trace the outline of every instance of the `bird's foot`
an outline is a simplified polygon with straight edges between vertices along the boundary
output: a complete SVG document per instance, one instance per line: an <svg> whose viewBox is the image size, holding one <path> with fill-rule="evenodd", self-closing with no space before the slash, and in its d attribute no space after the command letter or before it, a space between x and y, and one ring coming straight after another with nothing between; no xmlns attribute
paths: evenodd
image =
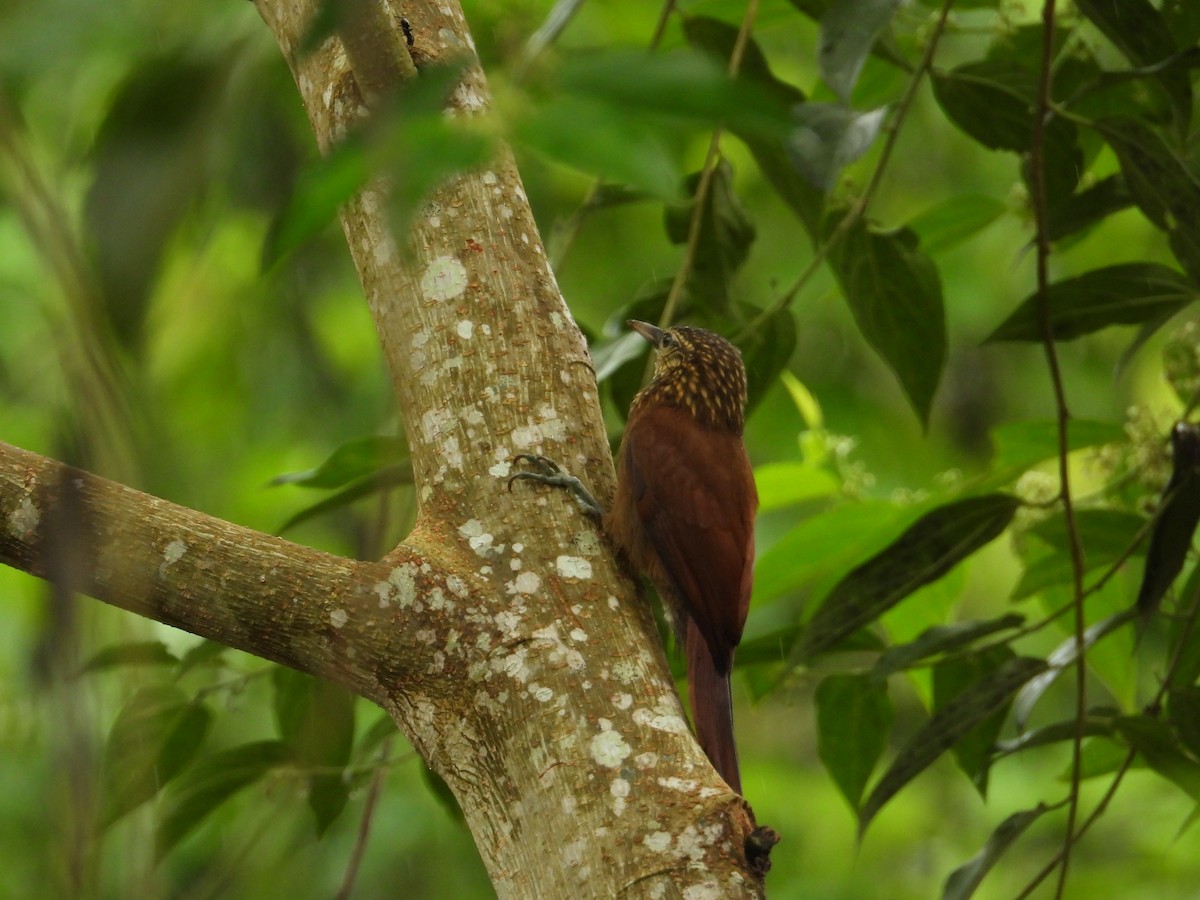
<svg viewBox="0 0 1200 900"><path fill-rule="evenodd" d="M521 453L513 457L513 463L527 462L533 469L532 471L519 471L510 476L507 482L507 489L511 492L513 481L526 480L565 489L573 495L589 518L599 523L603 515L603 510L582 482L576 477L566 472L552 459L534 454Z"/></svg>
<svg viewBox="0 0 1200 900"><path fill-rule="evenodd" d="M780 839L780 835L774 829L764 826L759 826L746 838L744 847L749 866L760 878L765 876L771 867L770 852Z"/></svg>

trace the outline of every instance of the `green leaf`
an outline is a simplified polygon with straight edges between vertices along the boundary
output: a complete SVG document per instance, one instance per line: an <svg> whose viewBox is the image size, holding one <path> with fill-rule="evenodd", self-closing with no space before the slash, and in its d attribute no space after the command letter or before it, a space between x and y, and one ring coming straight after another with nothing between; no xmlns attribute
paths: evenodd
<svg viewBox="0 0 1200 900"><path fill-rule="evenodd" d="M1005 214L1008 208L1004 202L989 196L980 194L962 194L949 197L920 213L908 223L908 227L920 236L920 246L926 253L936 253L961 244L981 231Z"/></svg>
<svg viewBox="0 0 1200 900"><path fill-rule="evenodd" d="M180 661L179 674L181 675L199 666L214 663L220 656L226 652L229 648L215 641L204 639L192 647L185 653Z"/></svg>
<svg viewBox="0 0 1200 900"><path fill-rule="evenodd" d="M1035 808L1017 812L1007 817L992 833L980 852L950 874L943 887L942 900L966 900L970 898L999 859L1037 818L1051 808L1039 803Z"/></svg>
<svg viewBox="0 0 1200 900"><path fill-rule="evenodd" d="M812 590L823 582L839 576L865 555L877 552L920 515L921 508L905 508L880 501L863 501L839 506L804 519L763 552L755 564L754 602L758 608L802 590Z"/></svg>
<svg viewBox="0 0 1200 900"><path fill-rule="evenodd" d="M964 736L1007 704L1014 693L1030 678L1045 669L1046 663L1041 659L1018 657L1008 661L985 678L959 694L936 713L902 748L883 777L877 783L859 813L859 831L861 835L878 812L895 794Z"/></svg>
<svg viewBox="0 0 1200 900"><path fill-rule="evenodd" d="M272 769L285 765L289 759L289 751L283 743L276 741L262 741L242 745L212 754L200 760L186 773L175 781L166 793L163 813L156 837L156 856L160 860L208 816L234 795L255 782Z"/></svg>
<svg viewBox="0 0 1200 900"><path fill-rule="evenodd" d="M518 142L547 158L575 169L632 187L664 201L675 201L679 198L680 169L668 149L665 133L644 118L631 116L621 108L592 98L567 95L553 98L540 104L519 120L515 136Z"/></svg>
<svg viewBox="0 0 1200 900"><path fill-rule="evenodd" d="M901 0L834 0L821 18L818 57L819 70L827 85L843 100L847 102L864 64L877 38L886 27L901 4Z"/></svg>
<svg viewBox="0 0 1200 900"><path fill-rule="evenodd" d="M408 446L405 438L373 435L350 440L340 446L317 468L298 472L282 474L272 479L270 485L292 484L312 488L333 488L340 487L356 479L376 473L390 466L408 464Z"/></svg>
<svg viewBox="0 0 1200 900"><path fill-rule="evenodd" d="M1136 602L1137 610L1144 620L1156 611L1163 597L1181 571L1191 548L1194 533L1200 521L1200 426L1180 421L1172 428L1171 441L1173 456L1172 475L1163 492L1161 504L1150 540L1143 578Z"/></svg>
<svg viewBox="0 0 1200 900"><path fill-rule="evenodd" d="M1151 263L1125 263L1093 270L1075 278L1056 282L1048 287L1046 295L1053 334L1056 341L1070 340L1112 325L1139 324L1168 313L1176 312L1197 298L1197 290L1183 275L1162 265ZM1042 341L1039 317L1039 299L1036 293L1026 298L1014 312L985 339L985 344L1000 341Z"/></svg>
<svg viewBox="0 0 1200 900"><path fill-rule="evenodd" d="M80 674L87 674L121 666L140 665L173 665L179 661L161 641L140 641L116 644L106 647L95 653L81 669Z"/></svg>
<svg viewBox="0 0 1200 900"><path fill-rule="evenodd" d="M996 758L1013 754L1026 750L1074 740L1077 730L1077 724L1074 718L1027 731L1012 739L996 742L993 749ZM1082 732L1087 737L1111 737L1114 733L1113 716L1091 712L1085 719Z"/></svg>
<svg viewBox="0 0 1200 900"><path fill-rule="evenodd" d="M412 484L413 472L411 464L407 463L388 467L368 476L358 479L339 491L303 509L287 519L275 532L280 535L305 522L319 515L345 507L362 498L400 486Z"/></svg>
<svg viewBox="0 0 1200 900"><path fill-rule="evenodd" d="M992 432L992 442L995 448L993 467L1016 474L1022 473L1035 464L1057 456L1059 451L1057 422L1030 420L999 425ZM1067 442L1069 452L1122 442L1127 438L1122 428L1111 422L1073 419L1068 422Z"/></svg>
<svg viewBox="0 0 1200 900"><path fill-rule="evenodd" d="M1047 690L1067 668L1075 663L1079 655L1079 648L1073 635L1059 644L1046 660L1045 671L1033 678L1021 690L1014 703L1013 715L1018 729L1024 729L1033 708ZM1132 620L1131 611L1124 611L1105 618L1086 629L1083 636L1083 653L1101 639Z"/></svg>
<svg viewBox="0 0 1200 900"><path fill-rule="evenodd" d="M787 106L774 93L751 81L732 79L710 56L687 50L653 54L640 51L618 51L602 53L576 54L564 63L558 78L564 89L574 96L592 98L628 115L648 114L656 118L667 118L709 128L718 122L738 132L776 140L784 140L790 128Z"/></svg>
<svg viewBox="0 0 1200 900"><path fill-rule="evenodd" d="M1170 28L1157 9L1147 0L1122 0L1118 4L1104 0L1076 0L1075 7L1121 50L1136 68L1155 68L1155 75L1170 99L1180 134L1187 134L1191 116L1193 97L1187 69L1182 66L1162 66L1182 47L1177 47Z"/></svg>
<svg viewBox="0 0 1200 900"><path fill-rule="evenodd" d="M787 142L787 156L797 172L816 188L827 193L835 187L843 169L864 155L874 143L882 127L886 109L882 108L865 112L859 112L841 104L809 102L793 107L792 117L795 127Z"/></svg>
<svg viewBox="0 0 1200 900"><path fill-rule="evenodd" d="M952 703L962 693L1011 661L1016 656L1008 645L998 645L964 657L951 658L940 662L933 668L933 706L935 711L940 711ZM1002 728L1009 704L1005 702L997 707L994 712L956 740L953 746L953 755L960 769L971 779L982 799L986 799L993 746Z"/></svg>
<svg viewBox="0 0 1200 900"><path fill-rule="evenodd" d="M308 775L310 806L316 818L317 833L322 834L341 812L348 799L349 785L338 770L349 764L354 740L355 696L338 685L279 666L273 671L274 707L281 737L300 769L335 770L314 772Z"/></svg>
<svg viewBox="0 0 1200 900"><path fill-rule="evenodd" d="M1007 630L1018 628L1026 621L1021 614L1010 613L994 619L934 626L924 630L914 641L888 648L876 662L870 674L877 679L884 679L930 657L959 650L982 638Z"/></svg>
<svg viewBox="0 0 1200 900"><path fill-rule="evenodd" d="M886 682L877 680L865 675L831 675L822 680L816 691L818 734L818 751L823 764L852 808L857 810L865 786L885 749L893 718L893 709L888 695Z"/></svg>
<svg viewBox="0 0 1200 900"><path fill-rule="evenodd" d="M851 572L831 591L813 617L793 655L794 659L807 662L851 633L872 622L919 588L942 577L960 562L1001 534L1008 525L1020 504L1016 498L1006 494L992 494L949 503L926 514L888 547Z"/></svg>
<svg viewBox="0 0 1200 900"><path fill-rule="evenodd" d="M101 802L100 825L106 827L154 796L188 765L206 736L212 716L204 705L193 701L172 685L152 685L141 688L127 701L118 714L106 743L103 759L103 796Z"/></svg>
<svg viewBox="0 0 1200 900"><path fill-rule="evenodd" d="M871 231L858 221L830 252L829 261L862 334L894 372L922 424L927 425L932 401L947 357L947 338L940 279L935 265L918 250L916 234L906 229L888 233ZM834 215L828 221L834 223L841 217Z"/></svg>
<svg viewBox="0 0 1200 900"><path fill-rule="evenodd" d="M787 462L783 463L771 463L755 468L754 475L760 501L759 512L765 512L835 495L841 490L841 482L828 470L803 463Z"/></svg>

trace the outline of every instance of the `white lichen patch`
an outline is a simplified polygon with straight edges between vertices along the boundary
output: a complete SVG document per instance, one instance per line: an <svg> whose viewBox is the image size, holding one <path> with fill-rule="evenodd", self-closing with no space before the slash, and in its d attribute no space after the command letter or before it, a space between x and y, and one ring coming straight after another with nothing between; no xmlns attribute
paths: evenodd
<svg viewBox="0 0 1200 900"><path fill-rule="evenodd" d="M607 599L607 604L610 609L614 611L618 609L619 605L619 600L614 596L610 595Z"/></svg>
<svg viewBox="0 0 1200 900"><path fill-rule="evenodd" d="M517 427L512 430L509 437L512 444L515 448L525 450L534 448L543 442L543 433L539 426L531 424Z"/></svg>
<svg viewBox="0 0 1200 900"><path fill-rule="evenodd" d="M437 301L447 301L462 296L468 284L468 276L465 266L454 256L443 255L434 259L425 267L420 279L420 291L429 299Z"/></svg>
<svg viewBox="0 0 1200 900"><path fill-rule="evenodd" d="M416 566L411 564L404 564L392 569L387 581L375 583L374 590L379 597L379 606L383 608L395 603L402 608L407 608L415 603L417 596L416 576L417 572Z"/></svg>
<svg viewBox="0 0 1200 900"><path fill-rule="evenodd" d="M339 629L345 626L349 618L348 613L343 609L339 608L331 611L329 617L330 623L334 628Z"/></svg>
<svg viewBox="0 0 1200 900"><path fill-rule="evenodd" d="M485 531L483 523L473 517L458 528L459 533L466 539L470 547L481 557L486 557L491 553L494 539L492 534Z"/></svg>
<svg viewBox="0 0 1200 900"><path fill-rule="evenodd" d="M458 337L464 340L469 340L473 337L474 327L474 323L468 320L464 320L457 323L456 330Z"/></svg>
<svg viewBox="0 0 1200 900"><path fill-rule="evenodd" d="M521 572L511 583L513 592L523 594L531 594L537 592L540 587L540 578L535 572Z"/></svg>
<svg viewBox="0 0 1200 900"><path fill-rule="evenodd" d="M510 570L515 571L519 571L523 564L521 559L516 557L510 558L509 564Z"/></svg>
<svg viewBox="0 0 1200 900"><path fill-rule="evenodd" d="M689 886L683 890L683 894L684 900L720 900L727 895L718 883L712 880L708 880L703 883Z"/></svg>
<svg viewBox="0 0 1200 900"><path fill-rule="evenodd" d="M643 837L643 843L650 851L658 853L664 853L669 850L672 842L672 836L667 831L657 831Z"/></svg>
<svg viewBox="0 0 1200 900"><path fill-rule="evenodd" d="M600 532L595 529L579 530L572 538L572 545L582 556L593 557L601 553Z"/></svg>
<svg viewBox="0 0 1200 900"><path fill-rule="evenodd" d="M552 689L547 686L531 683L528 688L528 693L536 700L543 703L548 702L552 699L554 695Z"/></svg>
<svg viewBox="0 0 1200 900"><path fill-rule="evenodd" d="M20 504L9 516L9 523L13 533L17 538L25 539L33 535L36 531L40 522L40 512L36 505L28 498L23 498Z"/></svg>
<svg viewBox="0 0 1200 900"><path fill-rule="evenodd" d="M590 756L596 763L607 768L619 768L624 761L631 755L632 749L619 733L612 729L611 722L605 719L600 719L599 724L602 730L592 738L589 747Z"/></svg>
<svg viewBox="0 0 1200 900"><path fill-rule="evenodd" d="M636 680L639 675L639 668L634 662L623 660L612 665L611 671L614 678L624 684L629 684Z"/></svg>
<svg viewBox="0 0 1200 900"><path fill-rule="evenodd" d="M662 710L650 710L642 708L634 711L632 720L637 724L658 731L677 734L688 734L688 727L683 718L674 712L666 712Z"/></svg>
<svg viewBox="0 0 1200 900"><path fill-rule="evenodd" d="M592 566L589 560L577 556L559 555L556 559L556 569L561 577L573 579L590 579L592 575Z"/></svg>
<svg viewBox="0 0 1200 900"><path fill-rule="evenodd" d="M576 627L569 632L569 636L571 640L578 643L588 641L588 634L580 628Z"/></svg>
<svg viewBox="0 0 1200 900"><path fill-rule="evenodd" d="M640 770L644 770L652 768L658 765L658 754L650 751L636 755L633 760L634 765Z"/></svg>
<svg viewBox="0 0 1200 900"><path fill-rule="evenodd" d="M447 588L455 595L460 598L466 598L468 595L468 588L464 579L457 575L453 574L447 576L445 583Z"/></svg>
<svg viewBox="0 0 1200 900"><path fill-rule="evenodd" d="M432 443L441 435L452 431L456 425L455 417L449 409L439 407L429 410L422 415L421 422L422 437L426 441Z"/></svg>
<svg viewBox="0 0 1200 900"><path fill-rule="evenodd" d="M498 184L498 178L494 171L490 170L486 170L480 177L483 184L491 186Z"/></svg>
<svg viewBox="0 0 1200 900"><path fill-rule="evenodd" d="M566 865L572 867L580 865L584 858L586 852L587 846L586 840L582 838L563 847L562 854L563 860Z"/></svg>
<svg viewBox="0 0 1200 900"><path fill-rule="evenodd" d="M442 449L442 456L446 461L447 465L459 471L463 470L464 458L460 448L458 436L450 435L443 440Z"/></svg>
<svg viewBox="0 0 1200 900"><path fill-rule="evenodd" d="M683 793L694 793L698 786L698 782L694 780L675 777L667 777L657 779L657 783L661 786L667 789Z"/></svg>
<svg viewBox="0 0 1200 900"><path fill-rule="evenodd" d="M631 694L627 693L618 693L611 698L614 706L620 710L626 710L631 707L633 698Z"/></svg>
<svg viewBox="0 0 1200 900"><path fill-rule="evenodd" d="M164 566L169 566L180 560L187 552L188 548L186 543L180 539L175 539L168 543L164 550L163 554Z"/></svg>
<svg viewBox="0 0 1200 900"><path fill-rule="evenodd" d="M610 784L610 794L613 799L613 813L619 816L625 811L626 799L630 793L630 783L623 778L618 777Z"/></svg>

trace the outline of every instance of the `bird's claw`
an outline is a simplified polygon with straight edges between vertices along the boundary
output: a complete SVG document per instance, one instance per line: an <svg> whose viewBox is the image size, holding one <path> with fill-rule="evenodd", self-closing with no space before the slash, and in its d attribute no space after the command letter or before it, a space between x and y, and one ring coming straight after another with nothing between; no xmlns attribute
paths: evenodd
<svg viewBox="0 0 1200 900"><path fill-rule="evenodd" d="M565 472L554 460L537 454L521 453L513 456L513 463L527 462L540 471L520 471L513 474L507 479L507 489L511 492L513 481L526 480L565 489L577 499L586 514L595 521L599 521L603 514L603 510L578 478Z"/></svg>

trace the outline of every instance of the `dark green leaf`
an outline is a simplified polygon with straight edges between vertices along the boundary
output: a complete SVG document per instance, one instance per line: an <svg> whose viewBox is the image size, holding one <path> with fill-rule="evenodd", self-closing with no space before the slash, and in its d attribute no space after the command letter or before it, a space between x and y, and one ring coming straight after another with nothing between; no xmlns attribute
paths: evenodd
<svg viewBox="0 0 1200 900"><path fill-rule="evenodd" d="M1076 0L1075 7L1103 32L1106 37L1121 50L1136 68L1156 68L1156 77L1170 98L1181 135L1187 133L1191 116L1193 96L1187 70L1181 66L1161 66L1175 55L1178 48L1168 25L1159 12L1148 0L1122 0L1118 3L1101 0Z"/></svg>
<svg viewBox="0 0 1200 900"><path fill-rule="evenodd" d="M795 126L787 142L787 155L797 172L815 187L825 192L832 190L845 167L863 156L870 148L879 134L886 112L883 108L865 112L859 112L841 104L808 102L793 107L792 115Z"/></svg>
<svg viewBox="0 0 1200 900"><path fill-rule="evenodd" d="M1131 196L1136 204L1155 225L1169 232L1170 244L1176 257L1195 282L1200 282L1200 183L1184 161L1179 158L1150 126L1137 118L1099 120L1094 126L1116 154Z"/></svg>
<svg viewBox="0 0 1200 900"><path fill-rule="evenodd" d="M821 18L818 57L818 67L825 82L843 100L847 102L864 64L876 40L901 4L899 0L834 0Z"/></svg>
<svg viewBox="0 0 1200 900"><path fill-rule="evenodd" d="M1177 311L1197 298L1197 290L1183 275L1162 265L1151 263L1125 263L1089 271L1083 275L1051 284L1046 295L1054 338L1058 341L1070 340L1112 325L1139 324L1167 313ZM1016 310L987 337L985 342L1008 341L1039 341L1043 339L1039 317L1039 297L1034 294L1026 298Z"/></svg>
<svg viewBox="0 0 1200 900"><path fill-rule="evenodd" d="M1128 208L1133 202L1124 180L1119 174L1101 180L1085 190L1071 196L1048 210L1047 235L1051 241L1057 241L1086 230L1112 214Z"/></svg>
<svg viewBox="0 0 1200 900"><path fill-rule="evenodd" d="M1143 619L1149 617L1158 607L1163 597L1182 569L1192 544L1193 535L1200 520L1200 426L1179 421L1172 430L1173 469L1171 477L1164 490L1160 508L1150 541L1143 578L1135 606Z"/></svg>
<svg viewBox="0 0 1200 900"><path fill-rule="evenodd" d="M735 275L748 256L756 235L755 228L733 186L733 168L723 159L713 171L704 207L700 213L700 225L691 269L688 274L688 292L694 303L705 309L728 316L731 311L730 289ZM666 236L675 244L682 245L690 241L696 207L694 197L699 181L699 174L694 174L688 178L687 188L688 202L669 206L665 210Z"/></svg>
<svg viewBox="0 0 1200 900"><path fill-rule="evenodd" d="M1032 133L1032 116L1037 87L1036 74L1010 58L998 57L964 64L948 72L934 73L932 81L935 96L949 118L968 135L988 148L1028 154ZM1083 165L1076 127L1062 117L1051 118L1045 131L1044 160L1047 194L1051 208L1074 194Z"/></svg>
<svg viewBox="0 0 1200 900"><path fill-rule="evenodd" d="M1004 202L989 196L978 194L963 194L949 197L935 205L926 209L910 221L908 226L919 235L921 248L928 253L934 253L954 247L972 237L1002 216L1009 209Z"/></svg>
<svg viewBox="0 0 1200 900"><path fill-rule="evenodd" d="M180 662L179 675L185 673L196 667L213 662L228 650L226 646L212 640L203 640L188 650L183 656Z"/></svg>
<svg viewBox="0 0 1200 900"><path fill-rule="evenodd" d="M134 69L125 83L119 86L107 115L96 136L92 150L94 179L88 189L83 209L88 241L104 307L114 332L128 350L139 352L151 293L160 270L163 254L176 228L207 181L213 115L223 90L228 65L214 61L199 62L174 55L155 58Z"/></svg>
<svg viewBox="0 0 1200 900"><path fill-rule="evenodd" d="M755 132L739 129L736 123L731 123L734 130L750 149L764 175L804 225L811 239L818 238L824 197L822 192L798 174L789 158L784 140L765 137ZM793 86L776 78L772 73L758 44L751 38L746 44L740 78L754 83L784 108L791 109L805 101L805 95ZM737 39L738 29L715 19L693 16L684 19L684 34L692 46L714 57L723 65L727 63Z"/></svg>
<svg viewBox="0 0 1200 900"><path fill-rule="evenodd" d="M1073 741L1077 732L1076 720L1071 719L1024 732L1017 737L1006 741L998 741L993 748L997 757L1010 755L1030 749L1067 741ZM1092 712L1085 718L1082 735L1089 737L1100 736L1110 737L1114 732L1113 716L1099 714Z"/></svg>
<svg viewBox="0 0 1200 900"><path fill-rule="evenodd" d="M1195 757L1200 758L1200 686L1194 684L1168 691L1167 699L1167 721L1174 730L1180 743Z"/></svg>
<svg viewBox="0 0 1200 900"><path fill-rule="evenodd" d="M160 859L173 849L176 844L233 795L252 784L272 769L287 764L290 752L282 742L262 741L242 745L210 755L200 760L186 773L175 781L166 793L164 811L156 838L156 855Z"/></svg>
<svg viewBox="0 0 1200 900"><path fill-rule="evenodd" d="M309 803L316 817L317 834L322 834L342 810L348 798L349 786L338 771L349 763L353 744L355 707L355 696L342 687L280 666L273 672L274 706L281 737L299 767L319 770L309 775Z"/></svg>
<svg viewBox="0 0 1200 900"><path fill-rule="evenodd" d="M120 666L139 665L172 665L180 661L159 641L145 641L124 643L109 646L95 653L81 669L80 674L86 674Z"/></svg>
<svg viewBox="0 0 1200 900"><path fill-rule="evenodd" d="M422 777L431 793L439 802L442 807L453 820L460 823L465 821L465 817L456 798L443 778L427 766L421 765L421 771Z"/></svg>
<svg viewBox="0 0 1200 900"><path fill-rule="evenodd" d="M1200 802L1200 763L1183 753L1165 723L1146 715L1123 717L1117 720L1117 728L1132 749L1136 750L1150 768L1179 787L1195 801Z"/></svg>
<svg viewBox="0 0 1200 900"><path fill-rule="evenodd" d="M859 813L859 832L864 832L874 816L906 784L923 771L956 742L1007 704L1014 693L1029 679L1045 669L1046 663L1041 659L1018 657L1010 660L983 680L962 692L936 713L899 752L888 770L875 786Z"/></svg>
<svg viewBox="0 0 1200 900"><path fill-rule="evenodd" d="M182 691L172 685L154 685L141 688L123 706L110 732L104 753L103 797L101 802L100 825L106 827L154 796L187 766L207 734L211 716L206 707L189 699Z"/></svg>
<svg viewBox="0 0 1200 900"><path fill-rule="evenodd" d="M1050 588L1070 585L1073 580L1069 541L1064 515L1060 512L1030 528L1028 533L1038 539L1037 548L1030 546L1025 554L1025 569L1012 595L1014 600L1020 600ZM1082 509L1075 512L1077 532L1084 552L1085 572L1107 568L1128 553L1147 524L1147 519L1134 513L1113 509ZM1140 544L1134 554L1144 553L1144 547ZM1049 547L1051 552L1045 552L1041 547Z"/></svg>
<svg viewBox="0 0 1200 900"><path fill-rule="evenodd" d="M931 405L947 356L946 328L940 279L935 265L918 250L916 234L906 229L888 233L872 232L860 221L830 251L829 260L861 333L892 369L922 423L927 424Z"/></svg>
<svg viewBox="0 0 1200 900"><path fill-rule="evenodd" d="M408 464L408 446L405 438L373 435L350 440L341 445L317 468L277 476L270 481L271 485L292 484L312 488L334 488L342 486L356 479L373 474L390 466Z"/></svg>
<svg viewBox="0 0 1200 900"><path fill-rule="evenodd" d="M1006 645L998 645L967 656L951 658L938 663L933 670L933 707L936 712L946 708L961 694L1012 660L1016 654ZM993 747L1003 725L1009 704L1006 700L991 714L957 739L953 746L953 754L959 767L971 780L985 801Z"/></svg>
<svg viewBox="0 0 1200 900"><path fill-rule="evenodd" d="M1047 669L1024 686L1014 702L1014 719L1019 730L1024 728L1035 704L1065 669L1075 663L1079 655L1078 648L1074 635L1061 643L1046 660ZM1099 640L1131 621L1132 615L1128 610L1105 618L1086 629L1084 633L1083 648L1084 653Z"/></svg>
<svg viewBox="0 0 1200 900"><path fill-rule="evenodd" d="M282 534L304 522L322 514L345 507L362 498L400 486L412 484L413 474L411 464L405 463L400 465L390 466L372 475L360 479L332 495L303 509L286 520L277 530L276 534Z"/></svg>
<svg viewBox="0 0 1200 900"><path fill-rule="evenodd" d="M1011 613L994 619L935 626L927 629L911 642L888 648L875 664L871 673L875 679L884 679L930 657L958 650L984 637L1003 631L1018 628L1025 622L1024 616Z"/></svg>
<svg viewBox="0 0 1200 900"><path fill-rule="evenodd" d="M1200 682L1200 629L1195 619L1200 608L1197 604L1200 596L1200 565L1193 569L1180 593L1181 600L1180 608L1186 611L1184 615L1173 617L1168 621L1170 648L1170 658L1175 660L1168 682L1171 688L1185 687Z"/></svg>
<svg viewBox="0 0 1200 900"><path fill-rule="evenodd" d="M885 749L893 718L893 711L885 682L863 675L831 675L822 680L816 691L818 731L818 751L823 764L852 808L857 810L865 786Z"/></svg>
<svg viewBox="0 0 1200 900"><path fill-rule="evenodd" d="M790 310L782 309L770 315L752 332L738 340L747 374L747 411L753 411L769 389L777 383L779 374L789 362L796 345L797 336L795 319ZM761 311L740 303L738 307L744 319L752 319ZM734 334L739 330L732 321L728 326L722 326L718 329L726 334Z"/></svg>
<svg viewBox="0 0 1200 900"><path fill-rule="evenodd" d="M993 494L950 503L926 514L888 547L850 573L831 591L813 617L794 652L793 658L805 663L860 628L872 622L919 588L942 577L956 565L999 535L1008 525L1020 504L1016 498L1005 494Z"/></svg>
<svg viewBox="0 0 1200 900"><path fill-rule="evenodd" d="M994 830L979 853L966 863L954 870L948 877L943 888L942 900L966 900L972 896L987 874L1000 858L1032 823L1050 808L1041 803L1035 808L1018 812L1009 816Z"/></svg>

